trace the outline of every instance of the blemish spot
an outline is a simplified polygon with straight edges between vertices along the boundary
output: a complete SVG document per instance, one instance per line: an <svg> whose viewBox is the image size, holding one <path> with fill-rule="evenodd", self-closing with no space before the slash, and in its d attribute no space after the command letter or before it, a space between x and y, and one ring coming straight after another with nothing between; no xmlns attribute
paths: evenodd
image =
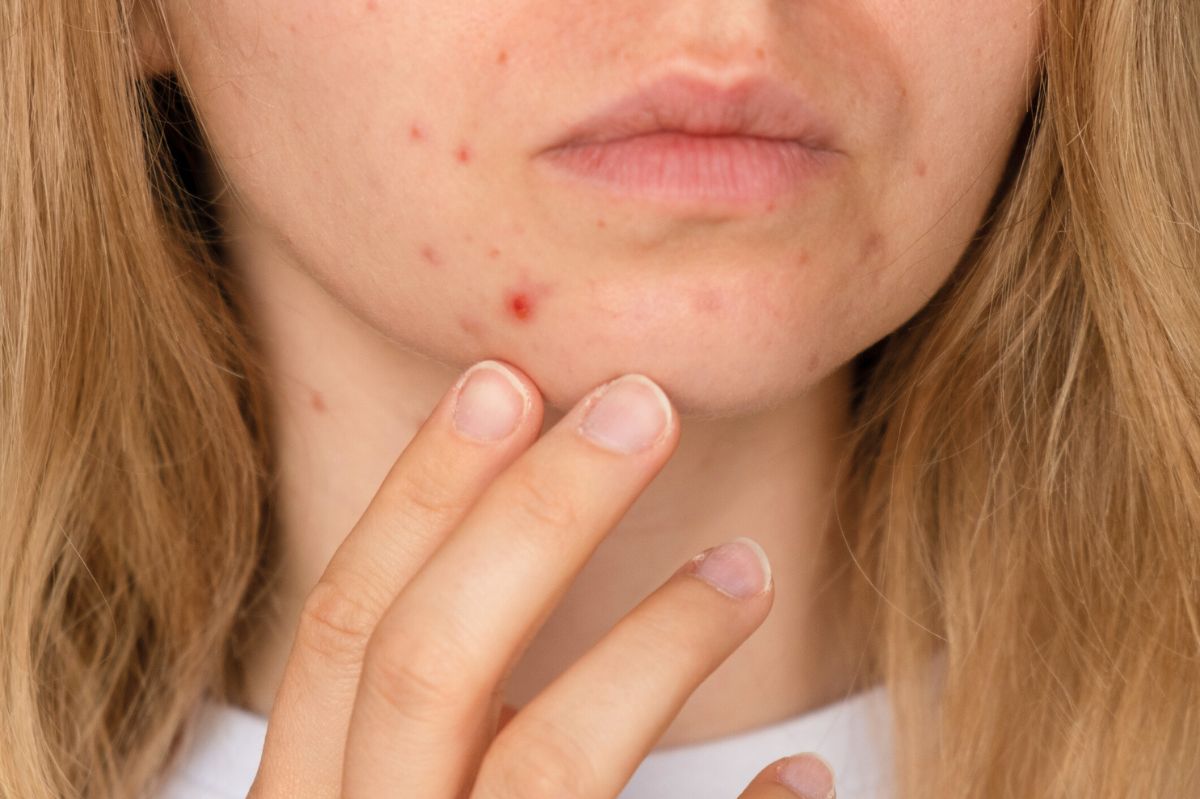
<svg viewBox="0 0 1200 799"><path fill-rule="evenodd" d="M517 235L523 235L525 232L525 228L520 224L518 223L513 225L513 232Z"/></svg>
<svg viewBox="0 0 1200 799"><path fill-rule="evenodd" d="M714 289L709 288L707 289L698 289L692 295L692 306L696 311L709 314L713 314L720 310L722 303L721 297L718 291Z"/></svg>
<svg viewBox="0 0 1200 799"><path fill-rule="evenodd" d="M883 249L884 243L884 236L878 231L873 231L862 241L860 256L860 260L866 260L874 256Z"/></svg>
<svg viewBox="0 0 1200 799"><path fill-rule="evenodd" d="M420 251L422 258L432 265L439 266L443 263L439 254L435 251L431 245L426 244L421 247Z"/></svg>
<svg viewBox="0 0 1200 799"><path fill-rule="evenodd" d="M458 319L458 324L463 331L473 336L479 336L481 332L481 326L478 320L472 317L466 316L460 316Z"/></svg>
<svg viewBox="0 0 1200 799"><path fill-rule="evenodd" d="M596 227L601 229L606 228L606 220L602 218L598 218L596 221Z"/></svg>
<svg viewBox="0 0 1200 799"><path fill-rule="evenodd" d="M775 201L768 201L766 208L767 212L773 212L777 207Z"/></svg>
<svg viewBox="0 0 1200 799"><path fill-rule="evenodd" d="M801 266L805 265L809 262L810 258L808 251L801 251L797 256L796 260L797 264Z"/></svg>
<svg viewBox="0 0 1200 799"><path fill-rule="evenodd" d="M297 33L297 26L293 23L289 23L287 27L290 33L295 34Z"/></svg>
<svg viewBox="0 0 1200 799"><path fill-rule="evenodd" d="M501 253L500 249L494 246L493 246L488 249L487 253L489 257L494 259L499 257Z"/></svg>
<svg viewBox="0 0 1200 799"><path fill-rule="evenodd" d="M421 141L425 139L426 135L423 129L417 124L415 123L410 126L410 139L414 141Z"/></svg>
<svg viewBox="0 0 1200 799"><path fill-rule="evenodd" d="M926 175L927 171L927 164L922 160L918 160L915 164L915 172L917 176L922 176Z"/></svg>
<svg viewBox="0 0 1200 799"><path fill-rule="evenodd" d="M518 321L523 322L530 320L534 313L539 299L552 293L552 287L548 284L530 280L523 268L517 285L505 292L504 301L504 310Z"/></svg>
<svg viewBox="0 0 1200 799"><path fill-rule="evenodd" d="M809 356L807 360L806 367L809 372L815 372L818 368L820 359L818 352L814 351Z"/></svg>
<svg viewBox="0 0 1200 799"><path fill-rule="evenodd" d="M508 306L514 316L520 320L526 320L532 311L532 303L528 295L524 293L518 292L510 296L508 300Z"/></svg>
<svg viewBox="0 0 1200 799"><path fill-rule="evenodd" d="M496 60L496 64L503 65L507 64L508 58L508 54L506 50L501 50L498 54Z"/></svg>
<svg viewBox="0 0 1200 799"><path fill-rule="evenodd" d="M326 412L327 408L320 393L314 390L310 398L310 403L314 410L320 413Z"/></svg>
<svg viewBox="0 0 1200 799"><path fill-rule="evenodd" d="M368 12L374 12L378 10L378 4L377 0L367 0L365 7Z"/></svg>
<svg viewBox="0 0 1200 799"><path fill-rule="evenodd" d="M755 53L756 57L760 60L765 60L765 53L764 48L760 47L755 49Z"/></svg>
<svg viewBox="0 0 1200 799"><path fill-rule="evenodd" d="M459 162L464 164L469 163L472 157L472 153L469 147L465 144L456 149L455 156Z"/></svg>

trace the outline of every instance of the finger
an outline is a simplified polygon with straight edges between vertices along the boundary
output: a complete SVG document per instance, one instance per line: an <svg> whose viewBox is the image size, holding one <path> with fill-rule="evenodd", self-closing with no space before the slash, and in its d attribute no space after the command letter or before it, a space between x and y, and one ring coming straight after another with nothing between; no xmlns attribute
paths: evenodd
<svg viewBox="0 0 1200 799"><path fill-rule="evenodd" d="M485 755L471 799L520 799L545 796L568 796L580 799L610 799L618 794L693 692L766 618L773 600L769 563L758 544L748 539L739 539L701 553L621 620L598 643L522 709L495 740Z"/></svg>
<svg viewBox="0 0 1200 799"><path fill-rule="evenodd" d="M341 787L342 754L367 641L379 618L404 585L453 529L490 481L532 442L541 427L542 407L537 389L523 374L496 361L483 361L465 371L433 410L391 468L360 519L340 545L304 605L297 634L271 714L255 795L337 796Z"/></svg>
<svg viewBox="0 0 1200 799"><path fill-rule="evenodd" d="M737 799L836 799L834 772L829 763L815 753L802 753L775 761L760 772Z"/></svg>
<svg viewBox="0 0 1200 799"><path fill-rule="evenodd" d="M494 709L498 684L596 547L666 461L678 442L678 426L669 402L659 387L640 375L628 375L605 384L579 403L486 489L455 532L405 588L381 620L367 652L348 739L345 790L350 797L383 795L455 796L481 753L480 735Z"/></svg>

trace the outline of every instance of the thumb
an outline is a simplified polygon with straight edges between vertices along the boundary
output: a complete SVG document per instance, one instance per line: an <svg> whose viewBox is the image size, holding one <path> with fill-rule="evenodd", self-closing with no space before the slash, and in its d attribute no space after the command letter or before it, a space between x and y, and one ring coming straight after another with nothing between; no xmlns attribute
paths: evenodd
<svg viewBox="0 0 1200 799"><path fill-rule="evenodd" d="M823 758L813 753L802 753L772 762L757 775L738 799L827 799L836 799L835 780L832 767Z"/></svg>

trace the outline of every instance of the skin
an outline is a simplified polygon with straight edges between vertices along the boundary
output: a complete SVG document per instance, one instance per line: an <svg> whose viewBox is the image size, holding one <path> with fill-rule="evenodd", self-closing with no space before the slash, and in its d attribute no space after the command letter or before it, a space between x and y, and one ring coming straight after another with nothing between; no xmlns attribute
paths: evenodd
<svg viewBox="0 0 1200 799"><path fill-rule="evenodd" d="M272 373L281 465L279 534L284 566L274 613L251 660L249 706L270 717L267 764L321 763L314 785L342 780L342 753L318 755L320 736L297 732L317 718L386 763L451 752L424 776L394 775L414 795L461 780L487 758L452 743L464 725L479 724L479 741L492 740L496 695L526 711L631 608L693 554L740 534L753 536L771 558L773 606L712 606L712 596L666 592L675 610L655 623L708 641L707 662L673 666L682 697L610 722L626 736L622 751L583 770L604 775L586 795L602 796L653 745L676 745L741 731L809 710L861 687L855 670L868 631L853 628L840 613L853 571L831 517L830 475L848 427L849 360L913 316L953 272L995 190L1036 79L1036 0L826 0L787 4L755 0L585 2L581 0L365 0L338 4L313 0L163 0L170 35L139 32L146 69L170 69L175 52L228 189L222 209L232 266ZM456 504L472 502L542 432L549 437L593 387L622 374L640 372L666 391L674 409L670 443L590 487L622 512L583 535L573 559L494 587L487 603L521 633L471 654L489 664L464 691L471 701L424 720L362 709L353 697L363 661L403 674L405 651L384 635L365 639L329 705L303 707L295 684L306 598L376 506L377 529L360 537L393 554L356 549L358 562L392 562L398 572L377 580L371 629L391 612L406 619L405 635L448 643L469 617L434 613L478 574L523 573L511 554L531 532L512 529L482 561L467 542L439 564L430 542L460 539L459 518L414 519L402 505L430 499L384 491L438 409L465 367L487 357L513 366L537 410L506 444L464 452L444 438L423 448L441 482L462 480ZM673 208L583 188L547 171L538 155L573 122L668 67L716 78L763 71L796 88L833 124L844 158L800 200L747 209ZM529 745L541 723L596 694L604 680L637 682L636 671L574 679L508 740ZM587 449L560 446L540 478L542 501L573 495L568 478ZM425 570L423 604L387 604ZM637 649L631 636L619 662L666 655Z"/></svg>

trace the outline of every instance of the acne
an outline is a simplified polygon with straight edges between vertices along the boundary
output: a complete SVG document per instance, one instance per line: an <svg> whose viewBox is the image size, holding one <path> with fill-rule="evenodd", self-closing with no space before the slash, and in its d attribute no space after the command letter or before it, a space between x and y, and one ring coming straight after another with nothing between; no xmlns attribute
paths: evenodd
<svg viewBox="0 0 1200 799"><path fill-rule="evenodd" d="M819 366L820 360L819 353L813 350L810 354L807 360L806 367L809 373L816 372Z"/></svg>
<svg viewBox="0 0 1200 799"><path fill-rule="evenodd" d="M810 260L810 256L809 251L803 250L798 253L796 257L796 262L798 266L803 266L807 264Z"/></svg>
<svg viewBox="0 0 1200 799"><path fill-rule="evenodd" d="M455 152L455 157L458 162L462 164L466 164L470 162L472 158L472 152L469 146L463 143Z"/></svg>
<svg viewBox="0 0 1200 799"><path fill-rule="evenodd" d="M312 408L319 413L323 413L328 409L320 393L321 392L313 391L310 397L310 403Z"/></svg>
<svg viewBox="0 0 1200 799"><path fill-rule="evenodd" d="M503 312L510 318L518 322L527 323L534 317L542 300L552 292L551 287L546 284L530 280L526 275L522 274L521 278L504 292L503 301Z"/></svg>
<svg viewBox="0 0 1200 799"><path fill-rule="evenodd" d="M914 171L917 176L922 177L926 175L927 171L927 165L925 161L919 159L915 162Z"/></svg>
<svg viewBox="0 0 1200 799"><path fill-rule="evenodd" d="M495 259L499 257L501 253L500 249L494 246L493 246L488 249L487 254L490 258Z"/></svg>
<svg viewBox="0 0 1200 799"><path fill-rule="evenodd" d="M602 229L606 228L607 224L606 225L606 220L602 218L598 218L596 221L596 227Z"/></svg>
<svg viewBox="0 0 1200 799"><path fill-rule="evenodd" d="M426 134L422 126L416 123L410 125L409 136L410 140L415 142L425 140Z"/></svg>
<svg viewBox="0 0 1200 799"><path fill-rule="evenodd" d="M765 51L763 47L758 47L755 51L755 55L758 60L765 60Z"/></svg>
<svg viewBox="0 0 1200 799"><path fill-rule="evenodd" d="M424 244L420 250L420 254L425 261L434 266L441 266L443 262L441 257L433 247L428 244Z"/></svg>
<svg viewBox="0 0 1200 799"><path fill-rule="evenodd" d="M378 4L377 0L368 0L365 4L366 11L370 13L374 12L378 10Z"/></svg>
<svg viewBox="0 0 1200 799"><path fill-rule="evenodd" d="M723 300L721 294L718 290L709 288L703 288L694 291L691 296L691 301L692 307L696 312L712 315L718 314L723 304Z"/></svg>
<svg viewBox="0 0 1200 799"><path fill-rule="evenodd" d="M882 233L878 231L873 231L866 236L861 244L859 257L861 261L866 261L878 255L884 249L884 237Z"/></svg>
<svg viewBox="0 0 1200 799"><path fill-rule="evenodd" d="M457 321L460 328L465 332L477 338L482 334L482 326L478 319L472 316L459 316Z"/></svg>
<svg viewBox="0 0 1200 799"><path fill-rule="evenodd" d="M500 50L497 56L496 61L497 64L503 66L507 64L508 60L508 54L506 50Z"/></svg>

